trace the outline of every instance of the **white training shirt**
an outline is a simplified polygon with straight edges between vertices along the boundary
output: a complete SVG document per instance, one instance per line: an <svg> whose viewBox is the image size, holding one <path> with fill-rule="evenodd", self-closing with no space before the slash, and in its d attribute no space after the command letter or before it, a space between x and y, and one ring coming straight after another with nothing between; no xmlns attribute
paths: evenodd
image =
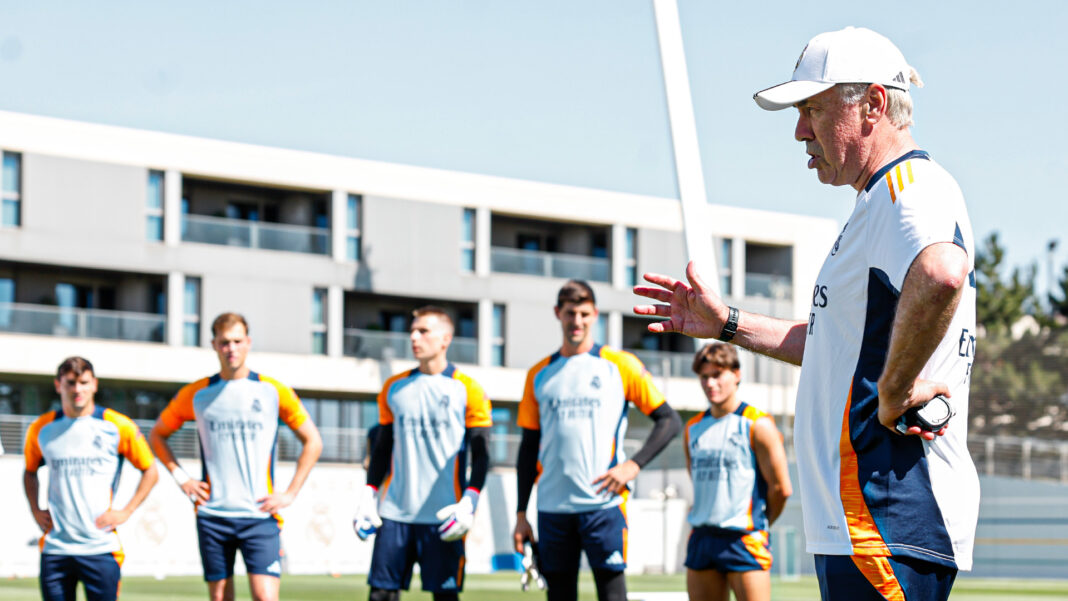
<svg viewBox="0 0 1068 601"><path fill-rule="evenodd" d="M917 436L900 436L879 424L877 382L882 372L900 290L912 262L923 249L935 243L954 243L965 250L974 268L974 238L961 191L952 177L923 151L912 151L881 169L857 197L855 209L827 257L814 286L796 408L795 443L808 552L832 555L907 556L969 571L979 504L979 480L966 445L968 421L968 390L975 345L975 278L972 270L951 326L918 377L948 384L955 413L944 436L927 443ZM926 336L921 330L907 335Z"/></svg>

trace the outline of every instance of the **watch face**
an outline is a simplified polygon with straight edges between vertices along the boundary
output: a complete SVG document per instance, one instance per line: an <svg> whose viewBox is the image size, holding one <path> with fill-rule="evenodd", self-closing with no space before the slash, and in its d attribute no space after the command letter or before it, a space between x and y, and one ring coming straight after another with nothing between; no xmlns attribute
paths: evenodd
<svg viewBox="0 0 1068 601"><path fill-rule="evenodd" d="M951 418L953 414L952 409L945 397L938 395L918 410L918 417L929 424L934 425L939 425L943 424Z"/></svg>

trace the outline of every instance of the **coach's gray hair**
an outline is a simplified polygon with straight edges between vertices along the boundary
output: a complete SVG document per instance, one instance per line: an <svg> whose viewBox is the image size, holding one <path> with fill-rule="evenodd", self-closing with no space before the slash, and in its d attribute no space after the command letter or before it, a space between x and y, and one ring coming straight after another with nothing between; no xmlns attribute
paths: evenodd
<svg viewBox="0 0 1068 601"><path fill-rule="evenodd" d="M890 122L899 129L906 129L914 124L912 116L913 104L909 92L895 88L887 87L887 116ZM846 104L856 104L864 98L870 84L864 83L843 83L836 86L841 100ZM923 82L916 70L910 67L910 82L917 87L923 87Z"/></svg>

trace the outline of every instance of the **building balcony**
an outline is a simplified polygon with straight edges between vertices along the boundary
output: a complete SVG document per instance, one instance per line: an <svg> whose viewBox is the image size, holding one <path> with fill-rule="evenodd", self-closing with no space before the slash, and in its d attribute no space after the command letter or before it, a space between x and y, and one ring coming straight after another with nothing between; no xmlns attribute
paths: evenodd
<svg viewBox="0 0 1068 601"><path fill-rule="evenodd" d="M410 335L405 332L394 332L346 328L344 334L344 354L348 356L381 360L414 359L411 349ZM478 339L454 336L447 352L447 358L452 362L459 363L478 364Z"/></svg>
<svg viewBox="0 0 1068 601"><path fill-rule="evenodd" d="M648 371L654 376L667 377L690 377L694 375L691 369L695 353L689 352L678 352L647 350L627 349L640 359Z"/></svg>
<svg viewBox="0 0 1068 601"><path fill-rule="evenodd" d="M492 272L523 274L545 277L560 278L607 282L611 281L611 264L610 259L562 253L526 250L495 246L491 250L491 268Z"/></svg>
<svg viewBox="0 0 1068 601"><path fill-rule="evenodd" d="M123 311L61 307L20 303L0 303L0 332L119 340L142 342L165 342L166 319L164 315Z"/></svg>
<svg viewBox="0 0 1068 601"><path fill-rule="evenodd" d="M785 276L749 272L745 273L745 296L754 297L780 300L792 298L792 278Z"/></svg>
<svg viewBox="0 0 1068 601"><path fill-rule="evenodd" d="M282 224L188 214L182 217L182 240L186 242L194 242L251 248L328 255L331 251L331 238L329 229L307 226Z"/></svg>

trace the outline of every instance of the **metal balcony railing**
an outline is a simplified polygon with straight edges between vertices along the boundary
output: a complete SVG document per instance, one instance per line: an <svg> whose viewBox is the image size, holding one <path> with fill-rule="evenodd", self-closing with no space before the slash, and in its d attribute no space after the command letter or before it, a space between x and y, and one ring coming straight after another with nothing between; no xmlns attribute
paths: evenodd
<svg viewBox="0 0 1068 601"><path fill-rule="evenodd" d="M580 279L605 282L611 281L611 263L609 259L570 254L526 250L503 247L491 247L491 270L497 272L523 274L547 277Z"/></svg>
<svg viewBox="0 0 1068 601"><path fill-rule="evenodd" d="M790 277L748 272L745 275L745 295L750 296L777 299L788 299L792 298L792 282Z"/></svg>
<svg viewBox="0 0 1068 601"><path fill-rule="evenodd" d="M331 250L330 233L328 229L304 226L261 222L187 214L182 217L182 241L315 254L329 254Z"/></svg>
<svg viewBox="0 0 1068 601"><path fill-rule="evenodd" d="M694 353L688 353L631 349L626 349L641 360L645 367L652 375L660 377L666 376L671 377L693 377L692 366Z"/></svg>
<svg viewBox="0 0 1068 601"><path fill-rule="evenodd" d="M412 359L410 334L402 332L391 332L357 329L346 329L344 333L344 354L350 356L383 360L402 359ZM476 338L454 337L447 352L447 357L451 362L473 364L478 363L478 342Z"/></svg>
<svg viewBox="0 0 1068 601"><path fill-rule="evenodd" d="M75 308L16 303L0 303L0 331L4 332L121 340L145 342L165 342L166 317L162 315L133 312Z"/></svg>

